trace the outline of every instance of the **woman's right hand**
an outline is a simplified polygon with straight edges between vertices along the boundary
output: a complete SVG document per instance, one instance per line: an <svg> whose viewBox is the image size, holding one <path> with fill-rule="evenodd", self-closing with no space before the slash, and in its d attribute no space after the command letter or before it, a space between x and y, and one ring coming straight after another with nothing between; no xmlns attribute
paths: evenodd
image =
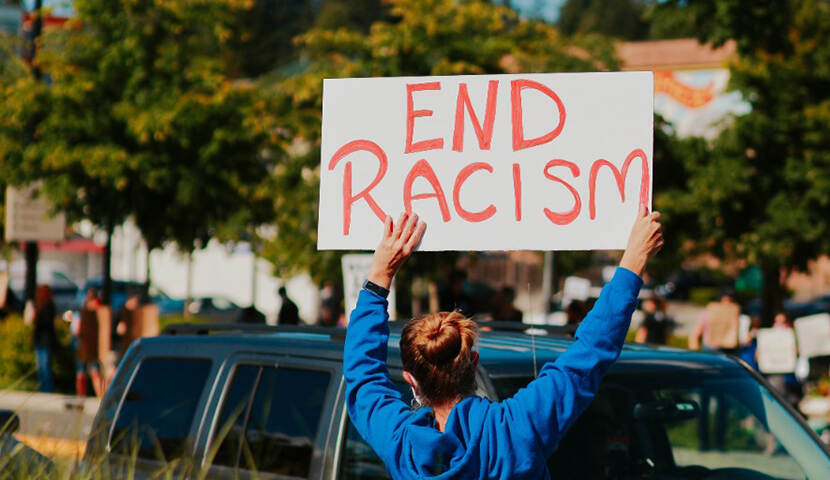
<svg viewBox="0 0 830 480"><path fill-rule="evenodd" d="M663 246L662 225L659 223L660 213L656 212L649 213L647 207L641 205L638 216L634 223L625 252L619 265L629 270L642 277L648 260L654 256Z"/></svg>
<svg viewBox="0 0 830 480"><path fill-rule="evenodd" d="M375 251L369 275L368 280L382 287L389 289L393 278L403 263L411 254L420 241L426 227L425 222L419 222L417 214L408 214L404 212L400 216L397 222L393 224L392 219L388 214L385 219L382 239Z"/></svg>

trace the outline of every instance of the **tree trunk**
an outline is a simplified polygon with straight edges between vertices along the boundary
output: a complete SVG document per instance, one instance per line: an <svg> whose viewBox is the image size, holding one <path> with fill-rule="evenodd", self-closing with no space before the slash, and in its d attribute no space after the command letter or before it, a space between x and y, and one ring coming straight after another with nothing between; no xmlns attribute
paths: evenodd
<svg viewBox="0 0 830 480"><path fill-rule="evenodd" d="M102 280L101 301L103 305L111 305L112 280L111 275L112 240L113 226L109 223L106 227L106 241L103 261Z"/></svg>
<svg viewBox="0 0 830 480"><path fill-rule="evenodd" d="M150 295L151 271L150 262L151 250L148 244L145 259L145 279L143 289L143 299L149 302Z"/></svg>
<svg viewBox="0 0 830 480"><path fill-rule="evenodd" d="M763 280L762 284L760 316L762 327L771 327L775 314L782 309L784 297L784 285L783 285L780 265L776 262L770 262L762 266Z"/></svg>
<svg viewBox="0 0 830 480"><path fill-rule="evenodd" d="M189 307L192 301L192 252L187 252L187 260L186 267L187 265L186 278L185 308L183 313L184 317L190 317L190 311Z"/></svg>

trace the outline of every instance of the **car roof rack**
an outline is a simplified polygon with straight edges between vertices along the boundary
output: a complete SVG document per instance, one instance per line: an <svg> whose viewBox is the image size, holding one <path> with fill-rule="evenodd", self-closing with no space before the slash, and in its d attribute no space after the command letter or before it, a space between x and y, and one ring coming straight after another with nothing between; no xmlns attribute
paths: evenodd
<svg viewBox="0 0 830 480"><path fill-rule="evenodd" d="M213 333L301 333L327 335L333 340L345 340L345 329L338 327L328 327L312 325L279 325L232 323L177 323L168 325L162 330L161 335L171 336L180 335L209 335Z"/></svg>
<svg viewBox="0 0 830 480"><path fill-rule="evenodd" d="M168 325L162 330L161 335L169 336L182 335L209 335L215 333L301 333L327 335L333 340L345 340L346 329L339 327L329 327L314 325L279 325L232 323L177 323ZM568 325L560 326L528 324L517 322L491 321L476 321L482 331L496 331L529 334L573 337L577 325ZM406 322L402 320L390 321L390 328L394 330L401 330Z"/></svg>
<svg viewBox="0 0 830 480"><path fill-rule="evenodd" d="M508 332L528 334L572 337L578 325L563 325L561 326L540 324L540 325L517 322L480 320L472 318L478 324L480 331L491 331ZM390 328L395 329L402 329L406 322L401 320L390 321Z"/></svg>

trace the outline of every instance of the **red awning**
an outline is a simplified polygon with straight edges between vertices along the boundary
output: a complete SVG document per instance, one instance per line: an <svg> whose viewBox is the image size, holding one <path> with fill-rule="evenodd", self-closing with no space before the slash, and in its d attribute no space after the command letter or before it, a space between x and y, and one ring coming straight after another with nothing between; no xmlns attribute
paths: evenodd
<svg viewBox="0 0 830 480"><path fill-rule="evenodd" d="M74 253L87 253L103 254L105 249L104 245L99 245L89 239L81 238L75 238L59 242L39 242L39 249L43 251L54 251Z"/></svg>

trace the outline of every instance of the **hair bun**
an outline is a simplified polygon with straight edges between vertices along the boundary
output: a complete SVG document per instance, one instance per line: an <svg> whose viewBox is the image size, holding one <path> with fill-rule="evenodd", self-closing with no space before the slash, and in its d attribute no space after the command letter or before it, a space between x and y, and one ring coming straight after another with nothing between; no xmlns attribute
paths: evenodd
<svg viewBox="0 0 830 480"><path fill-rule="evenodd" d="M421 348L421 353L428 362L434 365L441 365L450 363L458 356L461 351L462 345L462 338L456 321L455 323L451 317L446 318L437 318L432 321L430 325L426 325L423 332L424 338L420 344Z"/></svg>

